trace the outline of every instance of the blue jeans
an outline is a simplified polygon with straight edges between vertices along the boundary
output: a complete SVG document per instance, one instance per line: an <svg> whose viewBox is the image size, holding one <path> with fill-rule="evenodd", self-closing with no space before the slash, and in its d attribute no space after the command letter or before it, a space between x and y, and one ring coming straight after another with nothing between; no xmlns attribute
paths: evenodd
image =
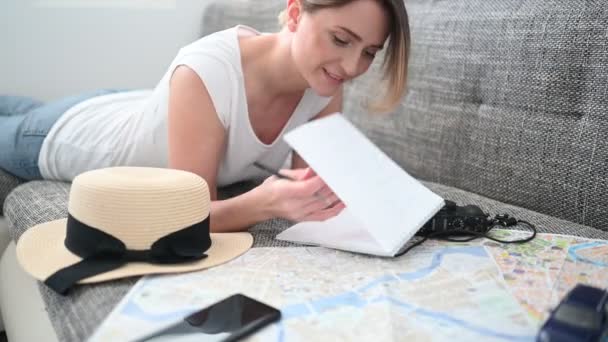
<svg viewBox="0 0 608 342"><path fill-rule="evenodd" d="M106 89L88 92L54 101L46 104L32 98L17 96L0 96L0 168L22 179L28 180L43 179L38 165L38 160L43 141L52 127L62 114L75 105L90 98L119 91Z"/></svg>

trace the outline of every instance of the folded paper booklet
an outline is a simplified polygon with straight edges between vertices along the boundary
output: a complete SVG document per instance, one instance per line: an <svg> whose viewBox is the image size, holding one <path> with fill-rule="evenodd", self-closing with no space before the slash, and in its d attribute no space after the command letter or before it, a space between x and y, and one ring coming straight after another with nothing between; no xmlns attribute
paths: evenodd
<svg viewBox="0 0 608 342"><path fill-rule="evenodd" d="M337 216L322 222L300 222L277 235L277 239L305 244L316 245L343 250L381 256L391 257L398 253L422 226L444 206L444 200L407 173L377 147L341 114L335 114L322 119L312 121L297 128L285 135L284 139L316 172L343 202L347 207Z"/></svg>

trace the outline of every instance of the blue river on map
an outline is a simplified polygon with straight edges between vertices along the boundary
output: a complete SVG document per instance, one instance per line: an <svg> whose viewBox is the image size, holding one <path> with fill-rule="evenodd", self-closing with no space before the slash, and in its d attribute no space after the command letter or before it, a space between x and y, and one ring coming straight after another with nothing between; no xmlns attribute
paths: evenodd
<svg viewBox="0 0 608 342"><path fill-rule="evenodd" d="M594 265L600 267L608 267L608 263L603 261L597 260L592 260L582 256L578 254L579 251L597 247L604 246L608 245L608 242L595 241L593 242L585 243L569 247L568 254L574 261L578 261Z"/></svg>

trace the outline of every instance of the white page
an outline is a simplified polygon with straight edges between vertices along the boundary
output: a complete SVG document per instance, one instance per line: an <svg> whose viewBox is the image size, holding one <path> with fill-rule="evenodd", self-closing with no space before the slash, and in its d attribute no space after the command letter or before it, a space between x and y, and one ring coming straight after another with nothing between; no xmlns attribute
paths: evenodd
<svg viewBox="0 0 608 342"><path fill-rule="evenodd" d="M276 236L277 239L311 245L328 247L343 250L383 256L393 256L384 252L367 230L346 208L340 214L323 222L317 221L308 221L298 223L282 232Z"/></svg>
<svg viewBox="0 0 608 342"><path fill-rule="evenodd" d="M338 114L312 121L297 128L285 135L284 139L317 173L345 204L351 213L371 235L384 255L393 255L443 206L444 200L408 174L378 148L344 117ZM329 238L320 245L335 245L336 241Z"/></svg>

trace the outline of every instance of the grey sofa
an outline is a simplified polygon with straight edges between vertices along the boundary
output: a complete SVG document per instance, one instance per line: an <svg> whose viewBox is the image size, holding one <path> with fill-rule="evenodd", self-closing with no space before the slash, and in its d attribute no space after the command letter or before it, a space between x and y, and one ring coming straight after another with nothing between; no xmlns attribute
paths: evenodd
<svg viewBox="0 0 608 342"><path fill-rule="evenodd" d="M367 114L361 102L377 89L378 62L367 76L348 86L344 106L344 113L382 149L407 171L440 195L461 204L477 204L490 214L507 213L536 224L540 231L608 239L608 210L604 209L608 198L608 142L608 10L604 0L456 0L450 1L406 0L412 31L412 54L410 66L409 92L396 112L383 116ZM35 289L48 313L40 324L51 324L59 340L80 341L90 335L138 278L78 287L69 297L58 296L42 285ZM3 206L12 240L17 241L22 233L32 225L65 216L69 184L44 181L24 183L10 192ZM286 1L225 1L217 0L205 10L201 35L241 23L267 31L277 29L275 17ZM280 220L272 220L252 227L256 246L289 246L272 238L290 223ZM19 182L0 172L0 196ZM0 302L5 320L16 309ZM226 196L245 189L240 185L226 190ZM9 247L2 260L11 257ZM16 334L7 326L9 337Z"/></svg>

